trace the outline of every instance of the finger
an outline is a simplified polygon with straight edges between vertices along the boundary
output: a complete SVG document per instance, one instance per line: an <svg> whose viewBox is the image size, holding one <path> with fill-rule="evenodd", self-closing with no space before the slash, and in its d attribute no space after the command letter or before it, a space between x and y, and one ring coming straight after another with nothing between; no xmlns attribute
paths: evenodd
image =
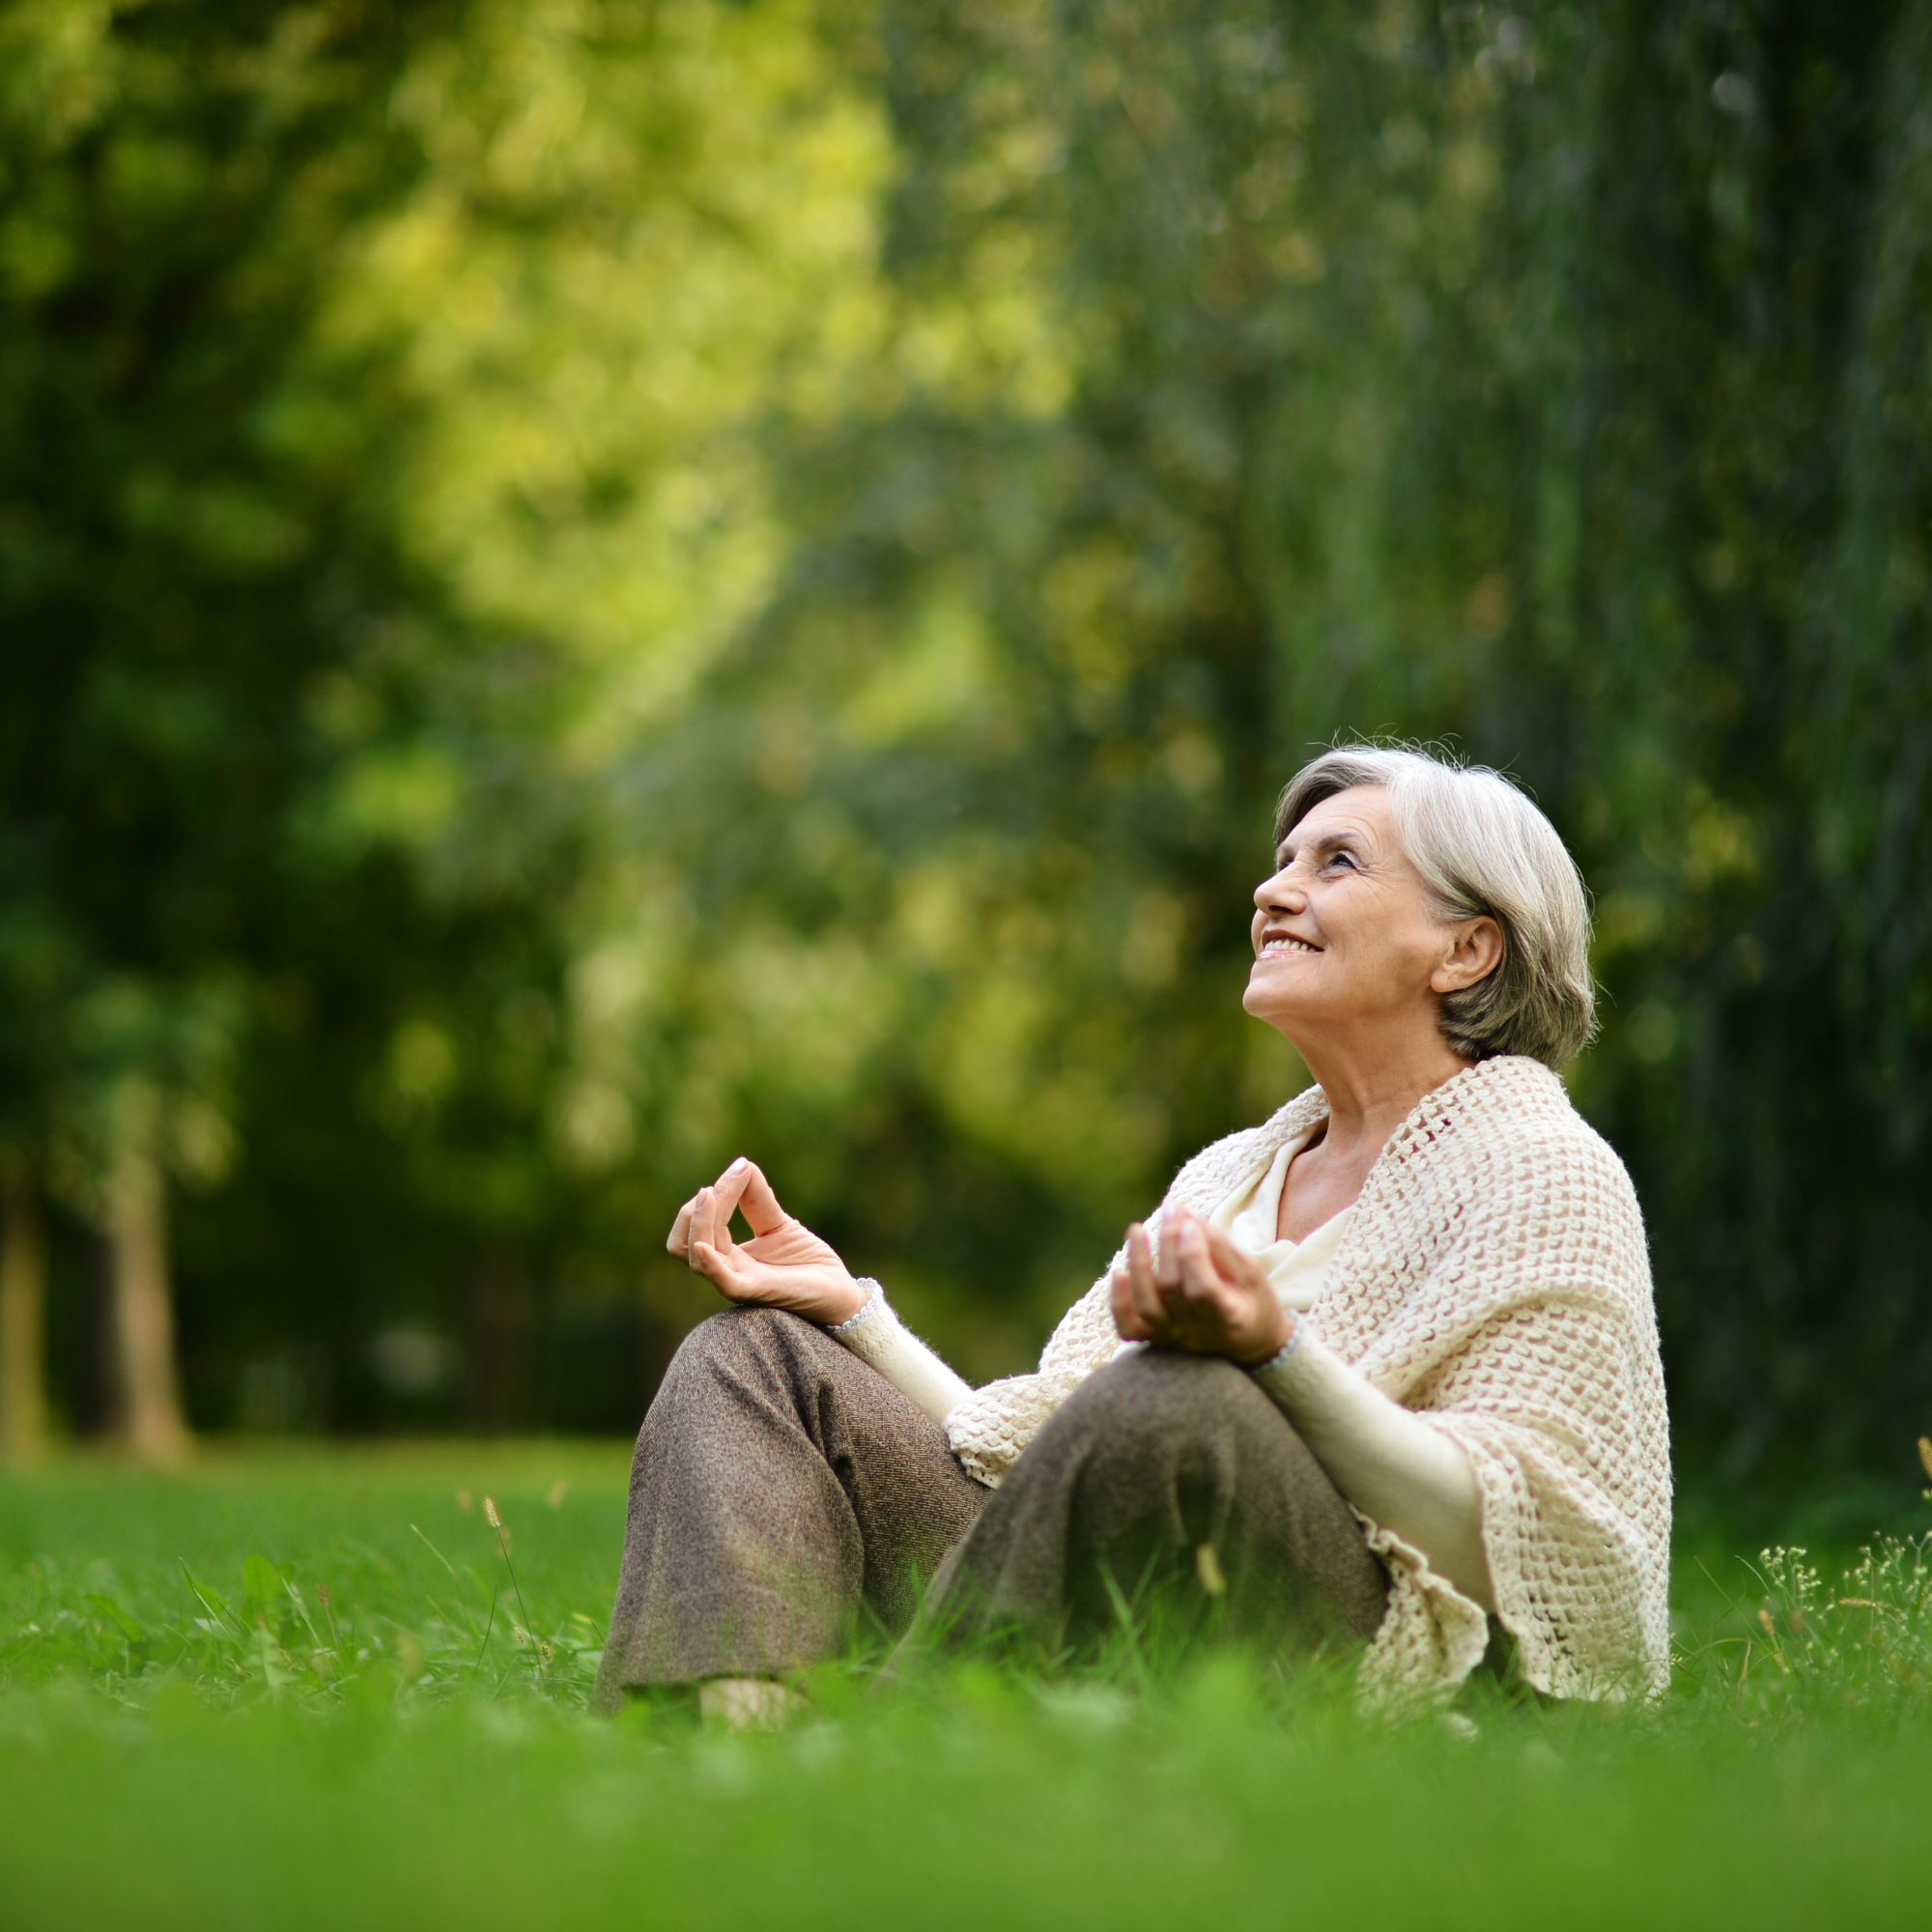
<svg viewBox="0 0 1932 1932"><path fill-rule="evenodd" d="M693 1202L690 1225L688 1231L688 1254L693 1265L696 1266L696 1252L698 1243L708 1241L712 1229L712 1218L710 1212L711 1190L708 1186L699 1189Z"/></svg>
<svg viewBox="0 0 1932 1932"><path fill-rule="evenodd" d="M692 1232L694 1246L701 1242L728 1255L735 1246L729 1231L729 1210L720 1211L720 1199L716 1188L708 1187L700 1191Z"/></svg>
<svg viewBox="0 0 1932 1932"><path fill-rule="evenodd" d="M1164 1289L1178 1287L1180 1279L1178 1256L1179 1239L1194 1218L1185 1208L1176 1208L1172 1215L1163 1217L1155 1264L1155 1278Z"/></svg>
<svg viewBox="0 0 1932 1932"><path fill-rule="evenodd" d="M762 1170L753 1162L742 1162L745 1172L740 1208L756 1237L781 1229L791 1219L782 1208Z"/></svg>
<svg viewBox="0 0 1932 1932"><path fill-rule="evenodd" d="M696 1207L696 1196L679 1209L667 1242L667 1251L682 1259L688 1259L691 1242L691 1229Z"/></svg>
<svg viewBox="0 0 1932 1932"><path fill-rule="evenodd" d="M1165 1319L1165 1309L1157 1281L1151 1241L1144 1225L1134 1224L1128 1231L1128 1266L1129 1286L1137 1317L1148 1336L1158 1335Z"/></svg>
<svg viewBox="0 0 1932 1932"><path fill-rule="evenodd" d="M1233 1282L1253 1288L1268 1286L1266 1272L1255 1258L1238 1247L1222 1231L1203 1224L1212 1261L1221 1275Z"/></svg>
<svg viewBox="0 0 1932 1932"><path fill-rule="evenodd" d="M1176 1243L1179 1292L1193 1299L1200 1300L1215 1297L1225 1285L1216 1267L1208 1237L1208 1232L1198 1220L1190 1216Z"/></svg>
<svg viewBox="0 0 1932 1932"><path fill-rule="evenodd" d="M1189 1255L1196 1256L1194 1265L1198 1271L1201 1235L1198 1219L1184 1208L1163 1223L1159 1249L1160 1264L1155 1277L1164 1317L1170 1323L1194 1321L1193 1303L1197 1295L1188 1281Z"/></svg>
<svg viewBox="0 0 1932 1932"><path fill-rule="evenodd" d="M749 1292L749 1285L742 1281L724 1254L708 1241L694 1242L691 1254L691 1265L729 1299L739 1299Z"/></svg>
<svg viewBox="0 0 1932 1932"><path fill-rule="evenodd" d="M713 1188L721 1231L728 1239L732 1216L739 1209L752 1171L750 1162L739 1156L723 1172Z"/></svg>
<svg viewBox="0 0 1932 1932"><path fill-rule="evenodd" d="M1138 1324L1144 1324L1151 1274L1151 1247L1144 1226L1131 1223L1126 1233L1123 1265L1116 1272L1115 1282L1131 1310L1131 1319Z"/></svg>
<svg viewBox="0 0 1932 1932"><path fill-rule="evenodd" d="M1110 1293L1111 1309L1117 1332L1122 1340L1144 1341L1151 1338L1136 1305L1132 1279L1128 1270L1123 1267L1115 1271L1111 1279Z"/></svg>

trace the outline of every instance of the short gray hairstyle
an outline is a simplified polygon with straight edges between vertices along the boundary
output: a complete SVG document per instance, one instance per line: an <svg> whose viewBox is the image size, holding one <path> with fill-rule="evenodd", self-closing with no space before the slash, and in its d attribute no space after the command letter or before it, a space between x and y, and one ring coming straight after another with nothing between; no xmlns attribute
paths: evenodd
<svg viewBox="0 0 1932 1932"><path fill-rule="evenodd" d="M1305 765L1284 789L1275 817L1276 847L1317 804L1359 785L1385 788L1400 841L1447 922L1492 917L1503 934L1503 959L1483 980L1441 1000L1441 1030L1457 1053L1473 1060L1520 1053L1558 1069L1583 1048L1595 1029L1595 993L1589 967L1590 915L1582 880L1573 858L1548 819L1516 784L1491 769L1458 764L1418 748L1368 744L1334 748Z"/></svg>

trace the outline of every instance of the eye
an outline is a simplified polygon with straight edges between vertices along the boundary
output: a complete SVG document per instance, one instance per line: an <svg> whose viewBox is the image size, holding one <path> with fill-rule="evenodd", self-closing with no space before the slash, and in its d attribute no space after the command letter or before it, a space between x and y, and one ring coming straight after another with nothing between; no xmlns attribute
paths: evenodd
<svg viewBox="0 0 1932 1932"><path fill-rule="evenodd" d="M1358 863L1352 854L1345 850L1335 850L1329 857L1326 863L1328 868L1343 867L1352 870L1360 870Z"/></svg>

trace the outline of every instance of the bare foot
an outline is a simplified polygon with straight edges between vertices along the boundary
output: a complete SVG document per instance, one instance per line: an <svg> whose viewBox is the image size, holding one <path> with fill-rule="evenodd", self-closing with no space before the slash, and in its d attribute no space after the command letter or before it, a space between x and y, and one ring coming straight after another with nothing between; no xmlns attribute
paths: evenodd
<svg viewBox="0 0 1932 1932"><path fill-rule="evenodd" d="M736 1732L781 1729L805 1707L806 1699L787 1687L771 1679L729 1677L707 1680L699 1686L699 1712L703 1722Z"/></svg>

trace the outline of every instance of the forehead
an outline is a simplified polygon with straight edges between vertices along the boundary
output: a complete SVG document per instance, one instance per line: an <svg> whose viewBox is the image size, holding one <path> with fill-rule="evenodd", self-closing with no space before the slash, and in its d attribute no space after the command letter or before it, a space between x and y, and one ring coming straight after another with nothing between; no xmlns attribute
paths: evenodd
<svg viewBox="0 0 1932 1932"><path fill-rule="evenodd" d="M1288 832L1282 842L1282 849L1289 850L1333 838L1351 837L1381 843L1390 838L1389 800L1384 786L1354 786L1331 795L1311 808Z"/></svg>

